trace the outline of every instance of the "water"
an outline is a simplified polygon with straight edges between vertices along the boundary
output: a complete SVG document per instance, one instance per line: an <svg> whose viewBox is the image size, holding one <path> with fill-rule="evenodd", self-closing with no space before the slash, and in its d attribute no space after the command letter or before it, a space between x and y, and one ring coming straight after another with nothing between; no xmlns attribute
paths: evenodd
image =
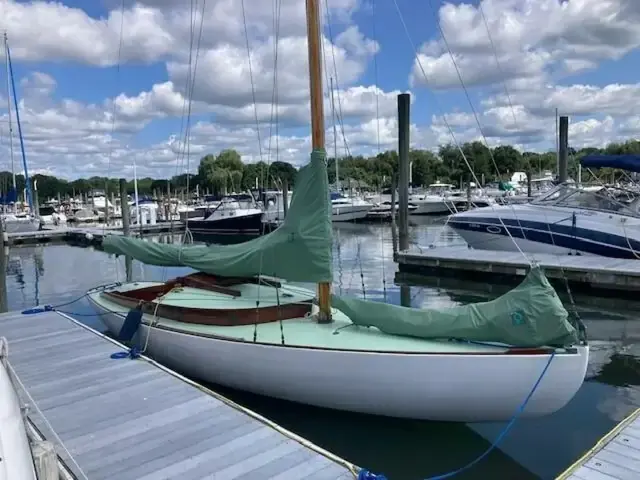
<svg viewBox="0 0 640 480"><path fill-rule="evenodd" d="M473 469L455 477L460 479L514 478L521 479L552 478L570 464L633 409L640 406L640 323L632 303L578 296L574 297L579 311L587 326L592 350L587 379L580 391L567 407L547 418L518 421L501 446ZM350 461L373 471L384 473L392 480L417 480L457 469L475 458L488 448L504 426L500 424L462 424L391 419L325 410L267 398L214 386L213 388ZM39 304L60 304L80 298L89 287L124 279L124 260L93 249L59 245L44 246L11 248L7 263L7 296L9 310L23 309ZM400 303L401 292L395 281L409 281L401 276L396 280L396 266L393 262L391 234L388 226L346 225L334 227L335 291L353 295L366 294L367 298L386 298L389 302ZM480 284L445 278L422 280L428 284L404 289L413 306L445 307L492 299L507 290L508 286ZM458 244L463 241L451 232L423 221L411 227L410 242L425 247L432 243ZM162 280L186 273L187 269L150 267L133 262L133 278ZM86 301L82 299L61 308L93 327L105 330ZM174 241L163 236L159 241Z"/></svg>

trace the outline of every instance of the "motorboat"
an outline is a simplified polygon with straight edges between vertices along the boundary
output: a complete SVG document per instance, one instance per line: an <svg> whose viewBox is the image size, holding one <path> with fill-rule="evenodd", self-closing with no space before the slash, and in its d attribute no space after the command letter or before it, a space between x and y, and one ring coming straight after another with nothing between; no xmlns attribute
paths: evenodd
<svg viewBox="0 0 640 480"><path fill-rule="evenodd" d="M4 213L0 215L0 220L3 224L3 231L10 234L13 233L26 233L38 231L43 227L40 219L27 213L19 214L21 213Z"/></svg>
<svg viewBox="0 0 640 480"><path fill-rule="evenodd" d="M346 196L338 192L331 192L331 207L332 213L331 217L333 222L339 222L356 221L365 219L370 210L375 207L373 204L357 196Z"/></svg>
<svg viewBox="0 0 640 480"><path fill-rule="evenodd" d="M598 187L581 187L571 181L557 186L529 203L486 207L451 215L447 224L452 228L474 249L513 251L520 250L527 253L594 255L619 258L640 259L640 194L630 189L602 185ZM617 165L616 156L582 158L583 165ZM640 170L640 156L636 163L626 166Z"/></svg>
<svg viewBox="0 0 640 480"><path fill-rule="evenodd" d="M53 205L46 205L39 207L39 214L42 225L52 225L56 226L60 225L64 225L67 223L67 219L66 215L62 212L57 210Z"/></svg>
<svg viewBox="0 0 640 480"><path fill-rule="evenodd" d="M212 208L202 209L202 216L198 218L196 217L188 219L188 226L191 231L196 234L235 235L259 235L264 232L265 225L263 223L263 210L256 206L252 196L248 195L230 195L222 198L216 206Z"/></svg>

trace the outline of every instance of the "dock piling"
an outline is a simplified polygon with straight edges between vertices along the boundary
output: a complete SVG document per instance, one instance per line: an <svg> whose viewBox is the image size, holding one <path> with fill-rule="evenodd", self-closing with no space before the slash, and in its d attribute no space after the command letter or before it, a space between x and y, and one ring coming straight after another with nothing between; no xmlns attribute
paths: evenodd
<svg viewBox="0 0 640 480"><path fill-rule="evenodd" d="M409 178L409 159L410 137L410 94L404 93L398 95L397 99L398 103L398 144L399 166L398 192L399 196L399 250L404 251L408 249L408 200Z"/></svg>

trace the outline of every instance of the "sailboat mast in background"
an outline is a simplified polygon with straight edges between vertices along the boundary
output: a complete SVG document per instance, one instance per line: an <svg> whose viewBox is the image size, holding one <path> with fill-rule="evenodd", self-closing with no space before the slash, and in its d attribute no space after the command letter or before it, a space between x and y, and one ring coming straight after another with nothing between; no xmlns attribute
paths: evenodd
<svg viewBox="0 0 640 480"><path fill-rule="evenodd" d="M23 137L21 127L19 112L19 107L12 64L7 35L5 31L4 38L6 57L9 69L8 75L9 74L13 95L16 119L23 162L27 202L29 206L31 214L34 214L35 210L32 199L32 196L30 180L28 172L26 156Z"/></svg>
<svg viewBox="0 0 640 480"><path fill-rule="evenodd" d="M325 148L325 133L323 103L322 68L321 47L321 36L319 16L319 0L306 0L306 10L310 90L312 145L313 150ZM331 282L320 282L318 286L318 297L319 309L318 322L323 323L328 323L332 321L331 314Z"/></svg>
<svg viewBox="0 0 640 480"><path fill-rule="evenodd" d="M10 155L12 178L12 185L14 192L17 192L16 181L16 177L14 163L13 140L13 126L12 119L11 98L12 98L9 61L7 37L6 32L4 36L5 54L5 60L7 80L7 107L8 117L9 139Z"/></svg>

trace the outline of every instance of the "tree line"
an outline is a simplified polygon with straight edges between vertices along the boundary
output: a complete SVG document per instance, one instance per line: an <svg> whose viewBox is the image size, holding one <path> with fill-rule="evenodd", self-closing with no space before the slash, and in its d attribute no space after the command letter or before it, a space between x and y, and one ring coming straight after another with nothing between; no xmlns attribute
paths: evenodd
<svg viewBox="0 0 640 480"><path fill-rule="evenodd" d="M471 179L467 161L478 179L485 182L509 180L514 172L534 174L556 170L556 152L521 152L508 144L490 149L480 142L468 142L459 147L452 145L443 145L435 152L414 148L408 153L412 164L412 185L417 186L426 185L437 182L457 183ZM138 191L140 195L146 195L182 192L192 192L198 187L201 193L220 194L256 188L281 188L286 183L290 188L294 187L297 170L291 163L279 161L244 164L238 151L230 149L221 151L218 155L208 154L200 159L197 174L184 174L162 179L146 177L138 179ZM377 188L387 187L398 170L398 156L396 151L389 150L371 157L353 156L339 159L339 173L341 184L352 182L362 187ZM49 175L35 174L32 178L37 181L38 198L42 201L51 198L76 196L96 191L119 192L118 179L97 176L69 181ZM595 153L614 154L640 154L640 140L630 140L623 143L612 143L601 149L595 148L569 149L569 175L575 178L579 160L582 156ZM7 192L13 182L11 172L0 172L0 192ZM335 158L328 158L328 174L330 183L336 182ZM25 183L23 175L16 175L18 193L24 189ZM132 180L127 182L127 191L132 194L135 188ZM600 175L616 174L612 169L601 169ZM586 171L582 179L589 180Z"/></svg>

